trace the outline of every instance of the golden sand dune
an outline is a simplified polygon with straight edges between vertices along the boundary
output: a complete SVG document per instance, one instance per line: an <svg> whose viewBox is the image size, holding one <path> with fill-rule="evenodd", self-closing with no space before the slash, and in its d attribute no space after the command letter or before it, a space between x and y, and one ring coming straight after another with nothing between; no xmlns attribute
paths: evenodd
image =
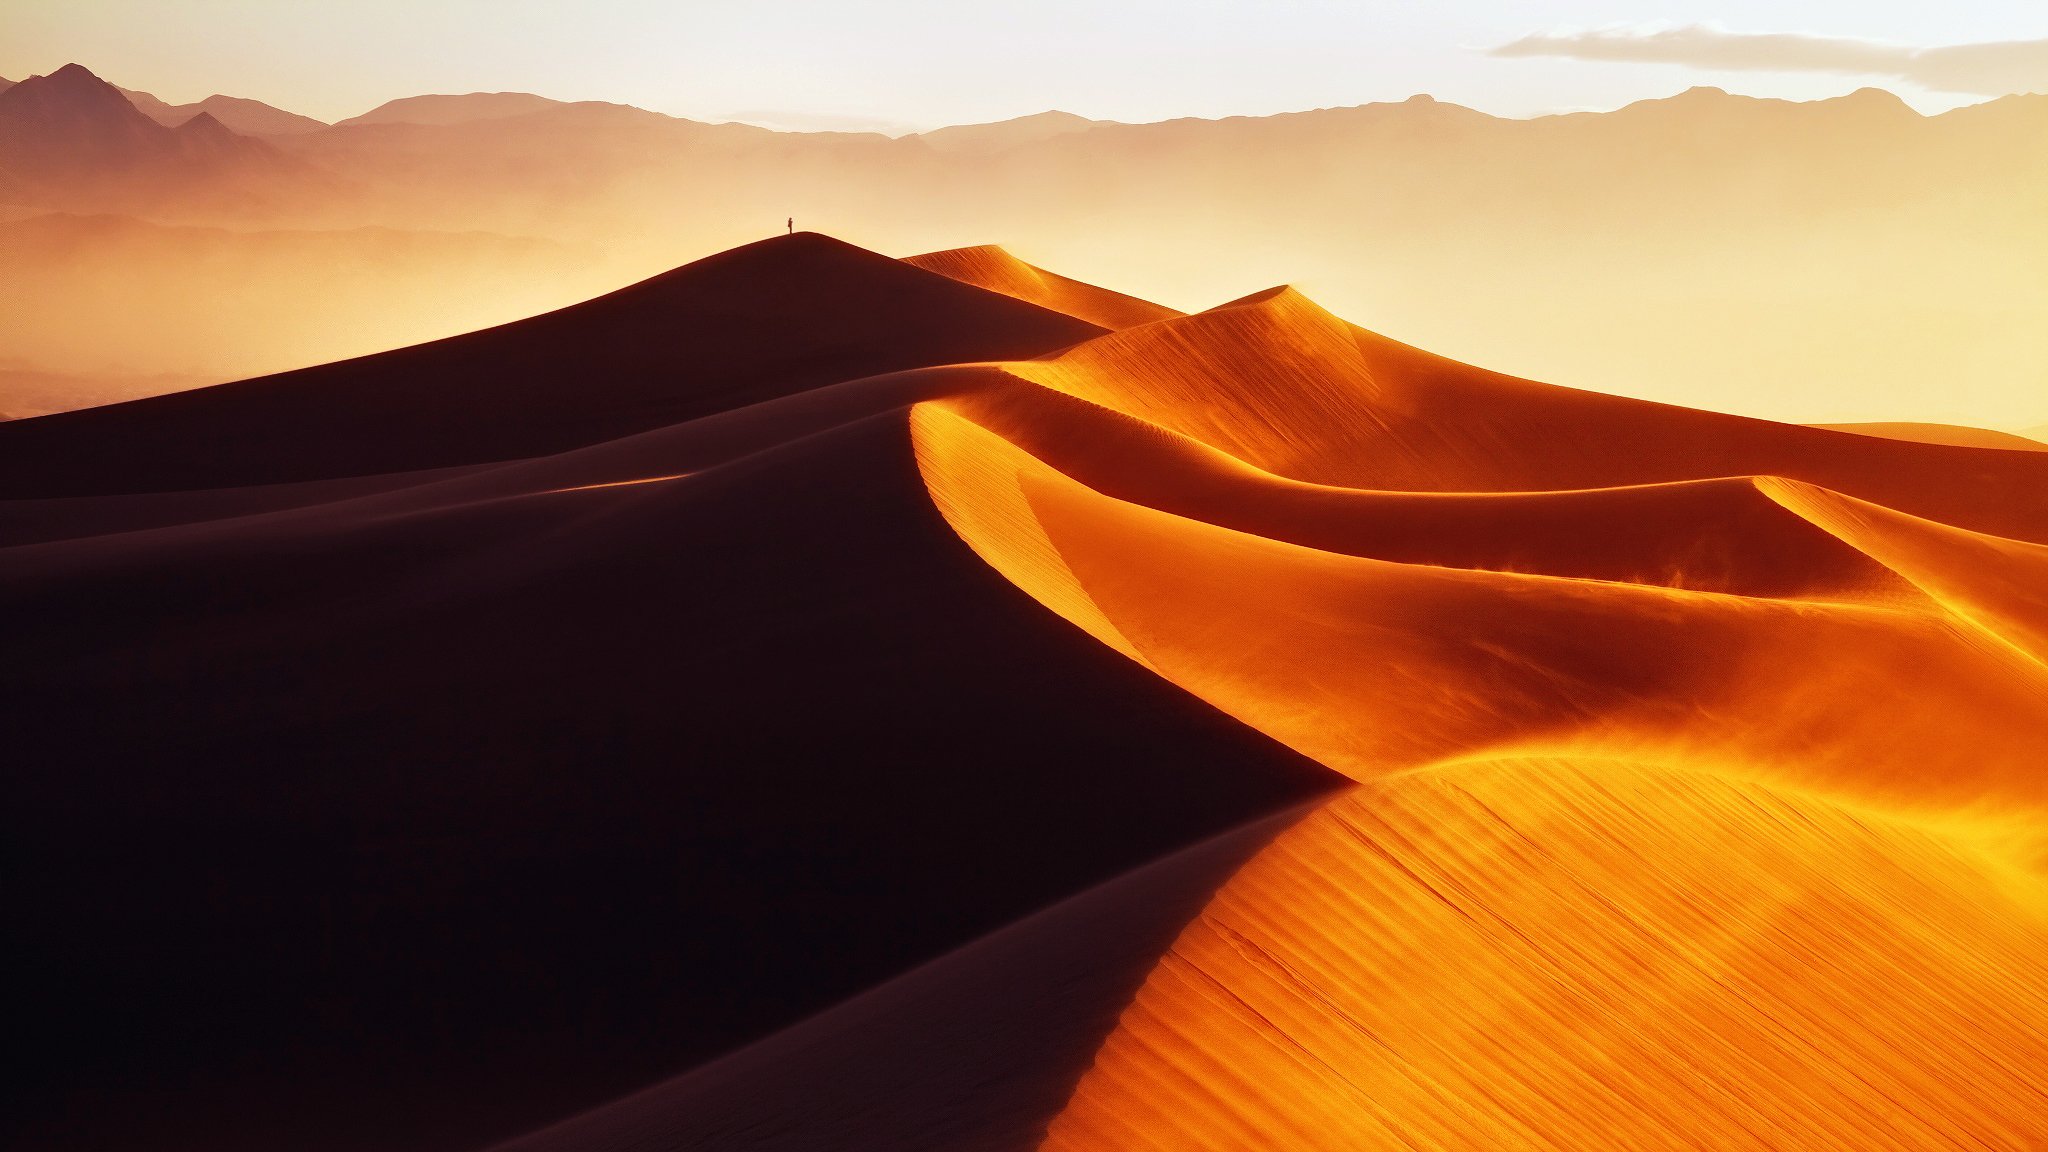
<svg viewBox="0 0 2048 1152"><path fill-rule="evenodd" d="M1289 831L1230 881L1161 961L1052 1128L1045 1150L1155 1149L2032 1148L2044 1136L2048 923L2036 894L2017 891L1996 863L1923 831L1799 796L1689 771L1604 762L1523 760L1462 765L1358 789Z"/></svg>
<svg viewBox="0 0 2048 1152"><path fill-rule="evenodd" d="M977 381L958 380L943 406L1064 474L1108 496L1208 523L1323 551L1427 565L1579 577L1749 595L1888 602L1919 598L1910 582L1760 491L1758 480L1743 477L1547 492L1453 493L1364 490L1296 481L1270 474L1197 441L1110 409L982 367Z"/></svg>
<svg viewBox="0 0 2048 1152"><path fill-rule="evenodd" d="M1292 289L1282 287L1191 316L1092 339L1058 356L1011 365L1015 374L1178 432L1280 476L1332 485L1422 491L1527 491L1595 488L1743 475L1784 475L1976 530L2048 541L2048 456L1889 440L1691 410L1520 380L1450 361L1346 324Z"/></svg>
<svg viewBox="0 0 2048 1152"><path fill-rule="evenodd" d="M1867 800L1955 808L2048 801L2037 738L2048 729L2048 669L2009 646L1966 632L1941 607L1792 601L1573 579L1411 565L1320 552L1105 498L971 424L930 405L914 421L921 462L941 508L978 554L1058 613L1218 707L1360 781L1502 749L1555 748L1610 756L1682 749L1686 757ZM1877 709L1886 724L1857 723Z"/></svg>
<svg viewBox="0 0 2048 1152"><path fill-rule="evenodd" d="M928 253L908 258L903 262L967 283L1058 311L1114 331L1182 315L1172 309L1046 271L1021 260L999 246L989 245Z"/></svg>
<svg viewBox="0 0 2048 1152"><path fill-rule="evenodd" d="M918 461L939 508L974 551L1045 605L1120 653L1364 785L1282 836L1229 883L1163 959L1051 1129L1045 1148L2034 1147L2048 1138L2048 895L2039 874L2048 857L2048 546L2048 458L1968 443L1917 443L1752 421L1573 392L1468 369L1343 324L1289 289L1101 337L914 410Z"/></svg>
<svg viewBox="0 0 2048 1152"><path fill-rule="evenodd" d="M108 1098L100 1146L470 1147L517 1134L519 1152L658 1152L669 1149L2028 1149L2048 1138L2048 453L1783 425L1572 390L1482 371L1357 328L1286 288L1183 316L974 248L898 262L801 234L738 250L585 305L470 337L281 377L0 428L0 600L19 627L0 715L28 762L9 833L52 882L30 892L36 979L52 992L23 1025L55 1050L96 1010L123 1056L89 1083L53 1061L55 1086ZM38 1131L96 1131L53 1105ZM192 946L143 954L132 941L166 932Z"/></svg>

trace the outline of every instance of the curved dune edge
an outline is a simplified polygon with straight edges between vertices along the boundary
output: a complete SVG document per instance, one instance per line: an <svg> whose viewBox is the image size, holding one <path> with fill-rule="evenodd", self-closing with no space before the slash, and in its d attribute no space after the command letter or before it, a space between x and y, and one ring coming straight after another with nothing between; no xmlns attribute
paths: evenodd
<svg viewBox="0 0 2048 1152"><path fill-rule="evenodd" d="M1065 277L1025 262L996 244L925 253L905 258L901 262L980 288L1048 308L1113 331L1181 316L1176 310L1115 291Z"/></svg>
<svg viewBox="0 0 2048 1152"><path fill-rule="evenodd" d="M1042 1145L1049 1152L1111 1149L1364 1148L2024 1148L2048 1138L2048 909L2039 890L1933 835L1746 783L1659 768L1566 759L1473 764L1358 788L1282 835L1223 889L1156 967Z"/></svg>
<svg viewBox="0 0 2048 1152"><path fill-rule="evenodd" d="M912 408L910 418L916 463L940 512L972 550L1028 594L1098 640L1154 672L1158 671L1097 607L1026 506L1020 485L1025 474L1040 466L1025 453L928 403Z"/></svg>
<svg viewBox="0 0 2048 1152"><path fill-rule="evenodd" d="M1363 470L1340 449L1371 435L1356 425L1372 422L1376 384L1346 325L1295 290L1284 286L1177 320L1109 334L1050 357L1007 365L1016 375L1180 433L1269 472L1301 481L1370 488L1374 471Z"/></svg>
<svg viewBox="0 0 2048 1152"><path fill-rule="evenodd" d="M1826 530L1915 584L1957 617L2010 644L2039 662L2048 662L2048 546L1975 533L1912 516L1834 492L1780 478L1762 478L1756 484L1769 497Z"/></svg>
<svg viewBox="0 0 2048 1152"><path fill-rule="evenodd" d="M1185 317L1109 333L1056 353L1003 365L1012 374L1184 436L1276 476L1323 485L1372 490L1454 493L1585 490L1760 475L1782 475L1974 531L2048 543L2048 454L1922 443L1783 424L1591 393L1510 377L1448 360L1349 324L1284 286Z"/></svg>
<svg viewBox="0 0 2048 1152"><path fill-rule="evenodd" d="M1430 566L1550 575L1753 596L1909 606L1930 604L1923 590L1814 522L1761 493L1748 476L1581 490L1500 493L1380 491L1316 484L1275 475L1194 439L1086 399L1005 374L943 398L943 406L1084 485L1119 500L1315 550Z"/></svg>
<svg viewBox="0 0 2048 1152"><path fill-rule="evenodd" d="M2048 795L2038 761L2038 733L2048 730L2048 669L2009 646L1976 642L1943 610L1793 602L1532 575L1424 567L1314 551L1114 500L1091 490L938 404L924 404L913 415L913 440L927 484L949 522L983 558L1050 608L1208 702L1331 767L1364 782L1450 760L1514 751L1667 760L1725 776L1762 779L2001 840L2028 835Z"/></svg>

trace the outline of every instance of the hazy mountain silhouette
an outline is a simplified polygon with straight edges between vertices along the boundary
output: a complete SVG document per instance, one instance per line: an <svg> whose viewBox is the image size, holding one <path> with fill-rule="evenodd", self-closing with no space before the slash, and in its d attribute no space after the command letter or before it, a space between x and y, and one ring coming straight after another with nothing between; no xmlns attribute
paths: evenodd
<svg viewBox="0 0 2048 1152"><path fill-rule="evenodd" d="M999 238L1012 253L1188 311L1284 278L1304 282L1333 307L1469 361L1664 401L1700 400L1798 422L1901 420L2008 426L2039 418L2030 396L2047 353L2047 222L2037 208L2048 156L2015 143L2048 135L2048 97L2012 97L1929 117L1874 89L1811 103L1750 99L1706 87L1617 110L1512 121L1428 98L1272 116L1117 125L1053 113L902 138L706 124L622 106L500 92L407 98L327 129L264 139L338 189L302 194L231 179L135 184L96 202L91 178L66 197L0 146L0 197L16 204L88 208L239 229L376 227L544 238L597 249L591 269L620 284L775 231L790 214L896 254L953 249ZM321 359L347 331L397 328L337 317L301 361ZM485 293L511 320L534 290ZM1919 394L1926 409L1902 413L1888 396ZM98 371L97 364L51 362L49 371ZM136 373L192 370L139 362Z"/></svg>
<svg viewBox="0 0 2048 1152"><path fill-rule="evenodd" d="M190 104L172 105L149 93L122 88L121 92L144 114L166 126L175 127L206 111L238 134L252 136L286 135L319 130L328 126L325 122L286 111L258 101L216 94Z"/></svg>
<svg viewBox="0 0 2048 1152"><path fill-rule="evenodd" d="M425 95L395 99L365 113L338 121L336 127L370 124L399 123L438 125L459 124L528 114L562 106L563 102L528 93L513 92L479 93L457 95Z"/></svg>
<svg viewBox="0 0 2048 1152"><path fill-rule="evenodd" d="M941 151L967 155L986 154L1086 130L1102 122L1055 110L999 122L952 126L918 134L914 137Z"/></svg>
<svg viewBox="0 0 2048 1152"><path fill-rule="evenodd" d="M33 76L0 92L0 153L9 171L33 180L90 179L177 162L179 149L176 136L138 111L119 91L78 64L69 64L46 76Z"/></svg>
<svg viewBox="0 0 2048 1152"><path fill-rule="evenodd" d="M240 212L289 202L296 211L310 208L335 181L257 140L235 134L205 109L171 129L143 114L120 90L75 63L47 75L32 77L0 92L0 168L19 181L32 201L63 208L197 205L216 211Z"/></svg>

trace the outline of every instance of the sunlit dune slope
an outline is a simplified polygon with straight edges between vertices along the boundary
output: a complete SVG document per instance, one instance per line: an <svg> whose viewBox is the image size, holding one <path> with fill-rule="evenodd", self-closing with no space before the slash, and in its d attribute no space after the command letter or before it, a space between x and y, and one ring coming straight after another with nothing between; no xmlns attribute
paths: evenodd
<svg viewBox="0 0 2048 1152"><path fill-rule="evenodd" d="M2028 1149L2048 1141L2048 905L1970 849L1877 816L1694 771L1577 759L1465 764L1360 788L1289 831L1234 878L1162 959L1044 1142L1044 1149L1694 1149L1699 1148Z"/></svg>
<svg viewBox="0 0 2048 1152"><path fill-rule="evenodd" d="M1765 493L1917 585L1960 618L2032 655L2038 661L2048 662L2048 546L1972 533L1791 481L1772 479L1761 483Z"/></svg>
<svg viewBox="0 0 2048 1152"><path fill-rule="evenodd" d="M1017 380L931 400L912 415L919 463L937 506L977 553L1036 599L1113 649L1364 785L1289 831L1240 872L1161 960L1044 1142L1045 1149L1766 1147L2029 1148L2048 1140L2048 913L2047 864L2048 594L2048 461L2037 453L1786 426L1574 392L1480 372L1350 327L1285 289L1002 367Z"/></svg>
<svg viewBox="0 0 2048 1152"><path fill-rule="evenodd" d="M290 482L512 459L573 448L860 376L927 365L1036 355L1100 333L1094 325L908 266L814 233L737 248L581 305L485 331L331 365L98 409L0 425L0 495L46 497Z"/></svg>
<svg viewBox="0 0 2048 1152"><path fill-rule="evenodd" d="M1156 425L1016 378L985 375L970 388L964 380L942 407L994 432L1026 454L1105 495L1218 526L1325 551L1414 564L1577 577L1749 595L1889 603L1924 600L1909 581L1758 490L1757 482L1743 477L1551 492L1451 493L1362 490L1288 480Z"/></svg>
<svg viewBox="0 0 2048 1152"><path fill-rule="evenodd" d="M1503 748L1564 748L1607 755L1675 753L1805 787L1936 812L2037 806L2048 799L2037 735L2048 729L2048 668L1939 609L1801 602L1582 580L1400 564L1303 548L1114 500L1081 485L967 421L928 404L917 411L918 455L939 506L977 552L1035 597L1091 634L1256 727L1359 780Z"/></svg>
<svg viewBox="0 0 2048 1152"><path fill-rule="evenodd" d="M990 245L928 253L906 258L905 263L969 284L1023 300L1088 321L1108 330L1119 330L1182 315L1172 309L1052 273L1022 261L999 246Z"/></svg>
<svg viewBox="0 0 2048 1152"><path fill-rule="evenodd" d="M1168 428L1282 476L1332 485L1428 491L1523 491L1591 488L1744 475L1784 475L1974 530L2048 541L2048 454L1992 451L1897 441L1691 410L1518 380L1443 359L1344 323L1292 289L1277 289L1195 315L1112 334L1051 358L1011 365L1016 374Z"/></svg>

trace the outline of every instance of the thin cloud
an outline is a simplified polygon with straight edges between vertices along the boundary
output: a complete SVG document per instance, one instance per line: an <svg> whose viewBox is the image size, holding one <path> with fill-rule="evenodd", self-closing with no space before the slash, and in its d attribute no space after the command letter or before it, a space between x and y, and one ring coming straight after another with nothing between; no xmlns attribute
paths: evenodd
<svg viewBox="0 0 2048 1152"><path fill-rule="evenodd" d="M1560 57L1598 61L1676 64L1711 70L1838 73L1889 77L1935 91L1989 96L2048 90L2048 39L1918 47L1866 40L1787 33L1737 33L1706 24L1669 27L1618 27L1533 34L1488 51L1495 57Z"/></svg>

